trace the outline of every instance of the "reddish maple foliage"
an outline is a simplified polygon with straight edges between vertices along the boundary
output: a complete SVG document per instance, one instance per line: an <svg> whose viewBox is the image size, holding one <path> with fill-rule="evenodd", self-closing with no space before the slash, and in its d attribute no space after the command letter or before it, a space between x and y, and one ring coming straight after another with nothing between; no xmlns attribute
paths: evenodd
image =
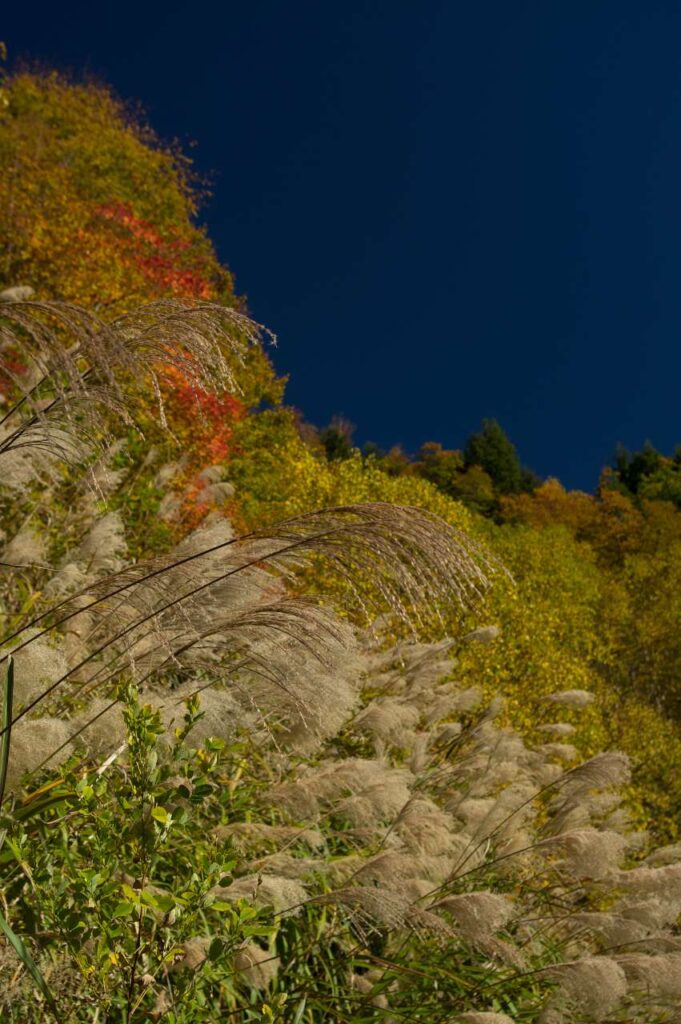
<svg viewBox="0 0 681 1024"><path fill-rule="evenodd" d="M0 396L6 399L15 392L16 386L14 382L16 377L27 373L27 367L24 362L20 360L18 355L10 348L6 349L0 362Z"/></svg>
<svg viewBox="0 0 681 1024"><path fill-rule="evenodd" d="M206 466L220 464L229 457L234 424L245 417L247 410L243 402L234 395L208 393L186 378L175 368L169 368L165 373L169 384L164 399L172 414L173 430L182 442L188 464L183 475L185 483L181 516L183 527L195 528L212 507L206 496L208 487L199 474Z"/></svg>
<svg viewBox="0 0 681 1024"><path fill-rule="evenodd" d="M243 418L246 411L242 402L233 395L216 396L201 390L191 383L185 382L178 385L173 394L174 403L181 417L193 427L195 440L192 446L198 448L213 463L223 461L229 453L229 443L232 433L232 424Z"/></svg>
<svg viewBox="0 0 681 1024"><path fill-rule="evenodd" d="M214 298L212 286L202 273L202 268L185 264L182 259L200 263L200 255L193 251L189 240L179 237L171 238L161 235L149 221L135 216L129 206L121 202L99 206L98 215L120 226L126 233L128 241L131 245L131 254L137 266L151 283L161 290L169 290L178 297L205 299Z"/></svg>

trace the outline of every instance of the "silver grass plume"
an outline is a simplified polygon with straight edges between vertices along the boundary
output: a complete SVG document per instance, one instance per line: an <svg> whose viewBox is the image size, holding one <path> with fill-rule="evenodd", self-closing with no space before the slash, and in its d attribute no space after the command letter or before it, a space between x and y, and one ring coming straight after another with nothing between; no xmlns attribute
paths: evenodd
<svg viewBox="0 0 681 1024"><path fill-rule="evenodd" d="M51 768L69 755L72 749L70 723L60 718L46 716L36 720L25 719L12 729L7 781L8 788L16 788L24 774L32 772L42 763ZM55 755L59 752L59 758Z"/></svg>
<svg viewBox="0 0 681 1024"><path fill-rule="evenodd" d="M444 935L451 934L446 924L437 915L415 907L403 893L385 888L364 886L354 887L350 886L313 897L309 902L313 904L334 905L346 909L359 936L365 941L374 933L383 929L394 931L406 930L418 932L428 932Z"/></svg>
<svg viewBox="0 0 681 1024"><path fill-rule="evenodd" d="M565 924L566 930L576 939L584 938L583 946L590 948L593 934L599 937L601 946L608 949L639 945L647 940L652 940L658 937L656 927L623 914L604 911L584 911L570 914Z"/></svg>
<svg viewBox="0 0 681 1024"><path fill-rule="evenodd" d="M381 992L374 994L376 983L381 981L383 977L382 973L378 971L368 971L361 975L353 973L350 980L351 989L360 993L366 997L359 1006L363 1006L367 1001L369 1005L384 1010L389 1009L389 1003L386 995Z"/></svg>
<svg viewBox="0 0 681 1024"><path fill-rule="evenodd" d="M549 1022L574 1020L575 1009L598 1023L619 1007L628 989L624 970L614 959L602 956L584 958L570 962L557 964L545 969L545 973L558 983L558 989L551 998L541 1020Z"/></svg>
<svg viewBox="0 0 681 1024"><path fill-rule="evenodd" d="M487 891L478 891L451 896L448 896L431 905L431 909L445 910L449 912L455 922L457 931L461 936L474 943L484 944L497 932L506 926L513 916L515 909L512 900L505 896Z"/></svg>
<svg viewBox="0 0 681 1024"><path fill-rule="evenodd" d="M562 761L574 761L578 756L578 751L574 745L561 742L550 742L541 745L538 749L545 757Z"/></svg>
<svg viewBox="0 0 681 1024"><path fill-rule="evenodd" d="M278 852L254 858L246 864L248 872L261 874L265 876L273 875L289 879L314 882L314 876L323 877L332 874L332 867L329 861L323 857L304 857L282 852Z"/></svg>
<svg viewBox="0 0 681 1024"><path fill-rule="evenodd" d="M644 862L646 866L662 866L676 863L681 861L681 843L675 843L660 848L654 851L646 857Z"/></svg>
<svg viewBox="0 0 681 1024"><path fill-rule="evenodd" d="M239 392L234 364L243 362L247 349L260 341L266 330L239 311L210 303L189 304L178 300L162 300L142 307L107 324L79 307L63 303L23 301L0 306L0 350L11 348L27 364L25 373L17 373L2 363L2 370L21 397L1 419L0 460L28 449L67 462L81 457L87 444L106 434L106 412L130 422L129 389L149 385L157 396L161 421L165 423L160 384L173 380L170 371L179 371L185 381L198 390Z"/></svg>
<svg viewBox="0 0 681 1024"><path fill-rule="evenodd" d="M217 826L214 832L219 839L229 838L238 851L242 853L252 848L261 848L265 846L273 846L278 849L291 847L301 844L316 850L323 847L326 841L320 829L281 825L274 825L258 822L236 822L231 824Z"/></svg>
<svg viewBox="0 0 681 1024"><path fill-rule="evenodd" d="M599 789L622 786L629 781L631 770L630 760L626 754L615 751L608 751L596 755L569 771L565 777L570 789Z"/></svg>
<svg viewBox="0 0 681 1024"><path fill-rule="evenodd" d="M432 800L421 797L411 799L405 806L396 821L395 830L410 852L432 856L446 855L455 851L456 845L456 826L453 816L440 809Z"/></svg>
<svg viewBox="0 0 681 1024"><path fill-rule="evenodd" d="M635 922L643 927L649 932L654 932L676 923L681 911L681 896L678 891L674 892L667 889L661 889L660 894L643 892L641 895L637 895L636 878L629 883L633 894L622 897L615 906L614 910L628 921ZM623 872L622 877L634 873L637 869L632 872Z"/></svg>
<svg viewBox="0 0 681 1024"><path fill-rule="evenodd" d="M501 632L499 626L491 625L492 626L479 627L470 632L463 637L461 643L477 642L484 644L491 644L500 636Z"/></svg>
<svg viewBox="0 0 681 1024"><path fill-rule="evenodd" d="M413 780L411 773L404 769L391 767L376 760L355 758L333 762L323 763L316 769L305 774L293 785L302 803L307 798L311 798L316 806L345 819L355 828L370 827L391 820L398 815L410 799L410 784ZM271 798L278 803L280 799L295 799L289 786L272 790Z"/></svg>
<svg viewBox="0 0 681 1024"><path fill-rule="evenodd" d="M627 846L627 839L617 832L592 828L585 828L569 831L540 841L536 847L537 851L560 855L558 866L568 872L570 876L576 879L601 879L611 877L617 873L620 861Z"/></svg>
<svg viewBox="0 0 681 1024"><path fill-rule="evenodd" d="M556 790L550 806L551 817L546 826L547 830L555 833L572 829L588 824L594 802L593 790L612 790L625 784L629 779L631 771L630 760L625 754L613 750L596 755L585 762L565 772L551 784ZM607 793L602 795L606 802L610 803L611 795ZM606 809L612 811L612 803Z"/></svg>
<svg viewBox="0 0 681 1024"><path fill-rule="evenodd" d="M255 942L248 940L236 951L234 959L234 968L237 980L241 979L251 987L259 990L268 988L277 975L280 967L280 961L279 957L264 949Z"/></svg>
<svg viewBox="0 0 681 1024"><path fill-rule="evenodd" d="M353 730L373 736L380 750L383 744L388 744L403 748L407 747L419 720L419 712L407 703L397 698L386 697L370 702L356 717L353 724Z"/></svg>
<svg viewBox="0 0 681 1024"><path fill-rule="evenodd" d="M461 939L485 952L519 968L523 967L523 960L519 951L508 942L498 938L497 933L504 929L515 914L515 908L512 900L503 895L487 891L478 891L445 897L430 906L429 910L445 910L450 914L454 922L454 931Z"/></svg>
<svg viewBox="0 0 681 1024"><path fill-rule="evenodd" d="M29 525L23 525L5 547L0 556L0 567L29 567L44 562L47 554L47 546L46 537Z"/></svg>
<svg viewBox="0 0 681 1024"><path fill-rule="evenodd" d="M399 882L401 887L403 882L414 879L427 880L432 883L443 883L451 871L452 859L447 854L438 855L413 854L402 851L399 847L368 858L356 871L356 878L361 884L369 886L393 887Z"/></svg>
<svg viewBox="0 0 681 1024"><path fill-rule="evenodd" d="M649 896L667 901L668 906L676 906L675 914L678 915L681 905L681 862L657 867L648 867L642 866L618 872L617 882L618 886L627 892L631 892L637 896Z"/></svg>
<svg viewBox="0 0 681 1024"><path fill-rule="evenodd" d="M569 736L574 734L576 730L575 726L569 723L563 722L556 722L538 726L538 731L545 732L551 735L561 738Z"/></svg>
<svg viewBox="0 0 681 1024"><path fill-rule="evenodd" d="M255 874L238 878L226 887L216 886L210 892L220 900L237 901L245 898L258 907L272 906L275 912L284 916L291 914L298 914L308 898L307 890L300 881L277 875Z"/></svg>
<svg viewBox="0 0 681 1024"><path fill-rule="evenodd" d="M681 953L660 954L655 956L635 953L618 955L615 959L624 972L631 991L643 993L657 999L672 1000L675 1007L681 998Z"/></svg>
<svg viewBox="0 0 681 1024"><path fill-rule="evenodd" d="M170 968L171 971L182 971L186 970L195 971L201 967L207 960L209 947L212 941L212 937L206 936L198 936L184 942L180 947L180 951L177 958Z"/></svg>
<svg viewBox="0 0 681 1024"><path fill-rule="evenodd" d="M186 657L214 666L219 661L245 655L254 665L278 679L278 667L290 663L291 651L306 649L323 663L325 650L343 641L338 621L320 605L289 597L281 587L294 571L321 557L332 573L347 581L367 577L376 582L379 596L408 624L422 619L425 606L468 604L487 586L486 558L469 539L440 520L418 510L378 503L325 510L297 517L266 531L257 531L245 538L221 540L208 549L169 556L129 567L93 583L56 606L52 614L53 627L61 628L78 617L88 616L87 654L43 692L42 697L70 681L85 679L89 688L110 684L132 665L142 680ZM14 636L17 651L50 629L46 626L36 634ZM41 700L40 695L16 717L20 717Z"/></svg>

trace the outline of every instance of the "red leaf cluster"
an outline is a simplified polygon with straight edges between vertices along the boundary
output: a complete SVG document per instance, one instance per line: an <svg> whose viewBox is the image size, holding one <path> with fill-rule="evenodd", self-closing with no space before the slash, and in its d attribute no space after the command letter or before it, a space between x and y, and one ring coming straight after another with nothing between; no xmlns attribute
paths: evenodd
<svg viewBox="0 0 681 1024"><path fill-rule="evenodd" d="M187 260L197 263L197 255L188 240L180 237L169 238L163 235L148 221L135 216L128 205L121 203L101 205L97 214L104 219L113 222L125 231L127 239L131 245L132 257L137 267L152 284L162 291L170 291L179 297L199 299L209 299L213 297L213 290L210 283L202 273L202 268L185 264Z"/></svg>

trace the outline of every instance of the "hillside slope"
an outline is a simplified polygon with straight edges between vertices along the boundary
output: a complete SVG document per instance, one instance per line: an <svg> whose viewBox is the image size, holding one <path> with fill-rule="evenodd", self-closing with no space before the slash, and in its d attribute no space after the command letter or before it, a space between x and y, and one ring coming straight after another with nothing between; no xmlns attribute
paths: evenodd
<svg viewBox="0 0 681 1024"><path fill-rule="evenodd" d="M166 1020L184 1024L224 1017L295 1024L397 1020L483 1024L674 1020L681 989L677 928L681 900L678 846L655 850L644 825L659 839L676 839L681 805L681 738L676 720L679 512L667 501L638 502L609 487L595 496L568 495L555 482L497 501L499 516L482 515L418 473L399 471L354 450L332 460L283 400L283 388L266 356L267 332L251 322L195 219L198 201L186 160L159 145L102 86L70 84L56 75L21 74L7 83L0 118L0 171L12 185L0 208L4 286L33 288L33 302L7 293L0 305L3 417L0 456L2 662L10 732L0 865L3 877L2 1013L10 1020ZM14 658L14 707L10 702L9 652Z"/></svg>

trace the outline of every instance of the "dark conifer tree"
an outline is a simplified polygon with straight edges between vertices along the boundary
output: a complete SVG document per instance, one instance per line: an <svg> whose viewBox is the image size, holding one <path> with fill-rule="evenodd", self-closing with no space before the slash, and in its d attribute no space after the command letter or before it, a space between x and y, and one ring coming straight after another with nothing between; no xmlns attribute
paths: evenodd
<svg viewBox="0 0 681 1024"><path fill-rule="evenodd" d="M476 465L484 469L491 479L497 492L502 494L517 493L526 489L528 479L523 469L516 449L496 419L484 419L480 431L469 436L464 451L464 463L467 468Z"/></svg>

